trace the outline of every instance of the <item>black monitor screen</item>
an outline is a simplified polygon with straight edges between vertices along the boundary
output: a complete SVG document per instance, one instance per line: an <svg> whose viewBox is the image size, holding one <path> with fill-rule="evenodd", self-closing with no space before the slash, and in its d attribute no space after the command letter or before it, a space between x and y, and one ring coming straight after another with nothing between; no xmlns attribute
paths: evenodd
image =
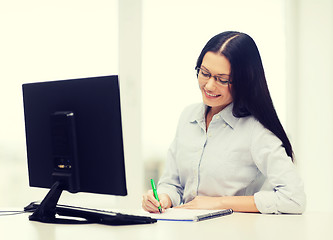
<svg viewBox="0 0 333 240"><path fill-rule="evenodd" d="M119 89L117 76L105 76L88 78L23 84L23 94L29 178L29 184L34 187L51 188L55 181L60 179L64 180L63 190L67 190L71 192L83 192L118 195L127 195L125 175Z"/></svg>

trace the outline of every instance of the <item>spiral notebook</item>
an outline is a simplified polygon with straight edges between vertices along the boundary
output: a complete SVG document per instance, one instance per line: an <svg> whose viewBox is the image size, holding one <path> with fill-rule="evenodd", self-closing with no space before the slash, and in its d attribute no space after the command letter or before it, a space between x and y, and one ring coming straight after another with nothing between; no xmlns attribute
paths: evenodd
<svg viewBox="0 0 333 240"><path fill-rule="evenodd" d="M213 210L195 210L189 209L173 208L169 208L171 209L167 209L163 214L157 213L147 213L147 212L143 215L162 221L185 221L196 222L215 218L224 216L229 215L233 213L233 209Z"/></svg>

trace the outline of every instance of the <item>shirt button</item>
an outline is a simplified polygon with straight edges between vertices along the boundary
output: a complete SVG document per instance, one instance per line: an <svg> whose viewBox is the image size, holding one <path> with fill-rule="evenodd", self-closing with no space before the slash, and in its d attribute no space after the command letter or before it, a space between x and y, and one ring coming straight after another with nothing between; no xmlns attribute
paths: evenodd
<svg viewBox="0 0 333 240"><path fill-rule="evenodd" d="M225 122L223 125L224 129L227 125Z"/></svg>

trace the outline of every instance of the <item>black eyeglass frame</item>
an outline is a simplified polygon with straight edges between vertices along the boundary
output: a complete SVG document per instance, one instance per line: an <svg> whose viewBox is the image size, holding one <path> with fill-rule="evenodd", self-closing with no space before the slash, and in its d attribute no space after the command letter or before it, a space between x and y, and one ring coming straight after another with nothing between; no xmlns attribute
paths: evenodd
<svg viewBox="0 0 333 240"><path fill-rule="evenodd" d="M230 79L228 79L224 78L223 76L227 76L230 77L229 75L225 74L218 74L221 75L221 76L212 75L208 70L203 69L199 67L196 67L195 69L197 72L197 77L199 78L200 69L202 75L205 80L209 80L212 77L214 77L214 79L219 85L226 86L233 83L232 82ZM204 71L204 75L203 73ZM206 75L208 76L205 76Z"/></svg>

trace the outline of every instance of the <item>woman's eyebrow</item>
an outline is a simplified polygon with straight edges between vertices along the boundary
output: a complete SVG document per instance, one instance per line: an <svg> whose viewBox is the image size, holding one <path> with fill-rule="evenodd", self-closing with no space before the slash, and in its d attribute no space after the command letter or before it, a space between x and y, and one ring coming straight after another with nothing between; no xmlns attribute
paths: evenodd
<svg viewBox="0 0 333 240"><path fill-rule="evenodd" d="M204 68L204 70L205 70L209 72L209 70L203 65L200 66Z"/></svg>
<svg viewBox="0 0 333 240"><path fill-rule="evenodd" d="M225 74L221 73L223 74L216 74L217 77L219 75L224 76L231 76L229 74ZM205 70L210 73L212 73L203 65L200 66L204 68L204 70Z"/></svg>

